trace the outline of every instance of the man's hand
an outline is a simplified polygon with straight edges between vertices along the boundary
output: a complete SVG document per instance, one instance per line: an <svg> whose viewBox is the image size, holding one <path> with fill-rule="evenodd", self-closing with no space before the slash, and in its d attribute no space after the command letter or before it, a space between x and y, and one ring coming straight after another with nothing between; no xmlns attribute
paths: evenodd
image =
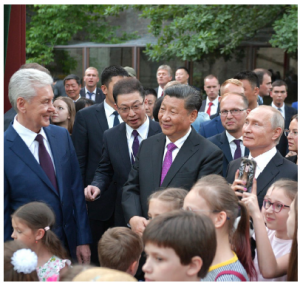
<svg viewBox="0 0 300 283"><path fill-rule="evenodd" d="M149 221L143 217L135 216L129 220L129 223L131 227L132 231L133 231L139 235L142 236L143 232Z"/></svg>
<svg viewBox="0 0 300 283"><path fill-rule="evenodd" d="M80 245L76 247L76 253L77 259L79 264L90 264L90 260L91 254L89 245Z"/></svg>
<svg viewBox="0 0 300 283"><path fill-rule="evenodd" d="M248 190L246 189L248 188L245 188L246 183L247 182L239 179L238 178L239 170L237 170L235 175L235 179L232 185L231 186L232 189L234 190L236 195L241 197L243 196L243 192Z"/></svg>
<svg viewBox="0 0 300 283"><path fill-rule="evenodd" d="M95 186L90 185L88 186L84 189L84 193L86 201L93 201L95 200L98 195L99 197L101 192L99 188Z"/></svg>

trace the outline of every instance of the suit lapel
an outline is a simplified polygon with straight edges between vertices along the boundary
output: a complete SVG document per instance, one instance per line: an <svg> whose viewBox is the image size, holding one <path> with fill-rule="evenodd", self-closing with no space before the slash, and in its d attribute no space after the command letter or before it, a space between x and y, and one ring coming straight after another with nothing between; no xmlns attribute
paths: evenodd
<svg viewBox="0 0 300 283"><path fill-rule="evenodd" d="M225 131L222 134L221 132L220 141L220 147L228 162L228 163L233 160L231 153L230 147L228 141Z"/></svg>
<svg viewBox="0 0 300 283"><path fill-rule="evenodd" d="M153 176L155 186L159 187L160 185L161 174L162 168L162 161L165 147L166 137L165 135L161 133L161 134L158 135L153 147L154 148L150 149L154 151L149 154L152 156L152 160Z"/></svg>
<svg viewBox="0 0 300 283"><path fill-rule="evenodd" d="M95 113L96 119L98 122L102 130L102 132L103 132L108 129L108 124L105 112L104 106L104 102L100 104L99 103L99 108L98 106Z"/></svg>
<svg viewBox="0 0 300 283"><path fill-rule="evenodd" d="M206 104L206 99L202 101L202 104L199 111L202 112L204 112Z"/></svg>
<svg viewBox="0 0 300 283"><path fill-rule="evenodd" d="M46 174L43 170L40 165L37 161L24 142L21 138L15 131L12 127L11 128L13 135L12 135L6 139L12 141L12 145L10 147L11 150L29 167L43 182L57 194L58 194L56 190L53 186Z"/></svg>
<svg viewBox="0 0 300 283"><path fill-rule="evenodd" d="M180 169L191 157L199 148L199 144L198 142L194 143L193 141L195 140L194 137L196 133L192 128L192 131L188 137L179 151L168 172L162 184L162 187L167 187Z"/></svg>
<svg viewBox="0 0 300 283"><path fill-rule="evenodd" d="M257 182L259 185L257 189L257 194L258 196L261 192L265 191L265 188L268 188L276 176L280 172L279 167L279 166L283 164L283 157L277 152L276 154L270 161L264 169L263 172L261 172L257 179Z"/></svg>
<svg viewBox="0 0 300 283"><path fill-rule="evenodd" d="M149 129L147 138L148 137L152 136L158 133L159 133L161 132L157 129L154 129L155 122L154 122L149 118L148 117L149 121Z"/></svg>
<svg viewBox="0 0 300 283"><path fill-rule="evenodd" d="M119 153L121 156L124 164L126 168L131 168L131 161L129 155L128 147L128 143L126 133L126 124L124 123L122 123L119 130L119 135L117 138L118 143L119 147Z"/></svg>

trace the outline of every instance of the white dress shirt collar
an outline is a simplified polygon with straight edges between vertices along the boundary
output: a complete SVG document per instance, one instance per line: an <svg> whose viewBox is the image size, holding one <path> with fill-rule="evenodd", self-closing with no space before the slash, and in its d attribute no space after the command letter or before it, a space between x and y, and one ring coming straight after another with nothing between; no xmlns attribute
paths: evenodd
<svg viewBox="0 0 300 283"><path fill-rule="evenodd" d="M97 87L93 90L95 91L90 92L85 86L85 91L86 95L88 91L89 92L95 94L96 94L96 91Z"/></svg>
<svg viewBox="0 0 300 283"><path fill-rule="evenodd" d="M161 97L162 95L163 90L159 85L158 87L157 98Z"/></svg>
<svg viewBox="0 0 300 283"><path fill-rule="evenodd" d="M108 117L112 115L116 110L112 107L106 102L106 98L104 101L104 107L106 114Z"/></svg>
<svg viewBox="0 0 300 283"><path fill-rule="evenodd" d="M234 142L232 141L237 139L236 138L230 134L226 129L225 131L228 141L228 143ZM239 139L238 137L239 140L243 141L243 137L242 135Z"/></svg>
<svg viewBox="0 0 300 283"><path fill-rule="evenodd" d="M219 100L219 96L217 96L217 98L215 100L211 101L207 98L206 101L206 105L208 108L209 103L212 102L214 106L218 107Z"/></svg>
<svg viewBox="0 0 300 283"><path fill-rule="evenodd" d="M146 139L148 135L149 127L150 122L148 117L146 117L146 119L144 123L137 129L136 129L138 133L142 140ZM126 131L127 139L131 139L130 138L134 129L131 127L126 123Z"/></svg>
<svg viewBox="0 0 300 283"><path fill-rule="evenodd" d="M190 128L186 135L185 135L181 138L174 142L174 143L178 149L180 149L190 134L191 132L191 126ZM168 137L166 135L166 142L165 146L166 148L168 144L172 143Z"/></svg>

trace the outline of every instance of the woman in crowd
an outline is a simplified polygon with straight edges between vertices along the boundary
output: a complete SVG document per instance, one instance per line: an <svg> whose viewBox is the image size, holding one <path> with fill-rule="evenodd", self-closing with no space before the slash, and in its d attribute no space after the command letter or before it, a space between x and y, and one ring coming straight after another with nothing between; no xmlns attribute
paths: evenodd
<svg viewBox="0 0 300 283"><path fill-rule="evenodd" d="M292 117L291 122L289 126L289 131L287 132L288 146L289 151L291 151L287 154L286 158L298 165L298 122L298 114L297 114ZM290 152L296 153L292 155Z"/></svg>

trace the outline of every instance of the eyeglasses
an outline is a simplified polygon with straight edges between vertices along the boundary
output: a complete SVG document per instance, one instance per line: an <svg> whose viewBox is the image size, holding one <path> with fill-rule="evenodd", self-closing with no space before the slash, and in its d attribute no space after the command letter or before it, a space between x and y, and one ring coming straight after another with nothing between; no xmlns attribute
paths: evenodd
<svg viewBox="0 0 300 283"><path fill-rule="evenodd" d="M231 114L231 115L235 116L239 115L242 111L247 110L247 108L243 109L237 109L229 110L229 111L227 110L220 111L220 115L224 117L226 117L230 111Z"/></svg>
<svg viewBox="0 0 300 283"><path fill-rule="evenodd" d="M285 137L286 136L290 135L295 137L296 135L297 137L298 133L297 131L292 132L294 131L290 131L286 129L287 130L284 130Z"/></svg>
<svg viewBox="0 0 300 283"><path fill-rule="evenodd" d="M266 210L269 209L270 206L272 206L274 212L277 213L278 213L285 207L289 208L291 206L284 205L279 202L275 202L273 203L266 199L263 200L263 205Z"/></svg>
<svg viewBox="0 0 300 283"><path fill-rule="evenodd" d="M132 108L133 112L138 112L136 111L140 110L141 106L143 105L144 101L140 103L138 103L130 107L118 107L118 108L120 111L121 112L124 114L126 114L130 112L130 108L131 110Z"/></svg>

